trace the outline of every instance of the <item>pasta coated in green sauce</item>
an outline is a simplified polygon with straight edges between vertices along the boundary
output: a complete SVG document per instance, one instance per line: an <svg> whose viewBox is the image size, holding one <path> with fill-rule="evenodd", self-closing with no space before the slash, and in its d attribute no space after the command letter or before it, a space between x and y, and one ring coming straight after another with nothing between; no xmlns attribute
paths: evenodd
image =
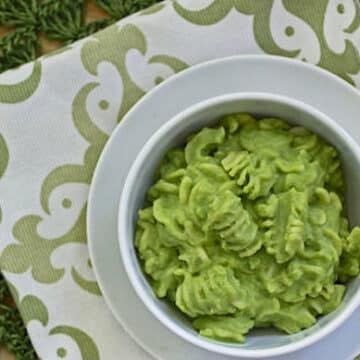
<svg viewBox="0 0 360 360"><path fill-rule="evenodd" d="M156 295L174 304L193 321L193 327L203 336L217 340L240 343L245 341L245 335L254 327L274 327L291 334L312 326L318 317L336 309L343 299L346 282L360 273L360 228L356 227L350 231L344 207L344 181L337 150L320 137L304 128L291 126L283 120L268 118L257 120L248 114L231 114L223 117L217 127L203 129L189 139L184 148L171 149L165 156L156 174L155 182L147 194L146 207L139 211L135 244L143 268Z"/></svg>

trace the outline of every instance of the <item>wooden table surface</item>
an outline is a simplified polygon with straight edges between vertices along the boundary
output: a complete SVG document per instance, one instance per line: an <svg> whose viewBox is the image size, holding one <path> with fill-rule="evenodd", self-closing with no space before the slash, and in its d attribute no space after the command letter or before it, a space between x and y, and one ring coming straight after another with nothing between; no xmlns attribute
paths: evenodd
<svg viewBox="0 0 360 360"><path fill-rule="evenodd" d="M0 360L16 360L14 356L9 353L6 349L2 348L1 350L0 348Z"/></svg>
<svg viewBox="0 0 360 360"><path fill-rule="evenodd" d="M86 6L86 14L85 19L86 23L101 19L108 17L105 12L94 5L89 1L87 1ZM48 53L60 47L61 43L57 41L51 41L47 40L44 36L40 36L41 49L43 54ZM0 348L0 360L16 360L14 356L9 353L5 348ZM11 29L0 26L0 37L11 30Z"/></svg>

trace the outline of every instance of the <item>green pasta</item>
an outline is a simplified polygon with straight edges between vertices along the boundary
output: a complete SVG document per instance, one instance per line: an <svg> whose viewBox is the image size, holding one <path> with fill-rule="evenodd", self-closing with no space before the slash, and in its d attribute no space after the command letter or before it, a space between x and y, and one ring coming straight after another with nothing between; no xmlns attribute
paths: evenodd
<svg viewBox="0 0 360 360"><path fill-rule="evenodd" d="M156 174L155 182L147 194L146 207L139 211L135 245L144 271L156 295L174 304L193 321L193 326L202 336L226 342L244 342L246 334L254 327L275 327L289 334L311 327L319 316L329 313L338 307L344 295L346 282L360 273L360 228L356 227L350 231L343 203L345 183L337 150L320 137L304 128L292 126L280 119L256 119L248 114L231 114L223 117L217 127L204 129L190 137L184 148L171 149L165 156Z"/></svg>

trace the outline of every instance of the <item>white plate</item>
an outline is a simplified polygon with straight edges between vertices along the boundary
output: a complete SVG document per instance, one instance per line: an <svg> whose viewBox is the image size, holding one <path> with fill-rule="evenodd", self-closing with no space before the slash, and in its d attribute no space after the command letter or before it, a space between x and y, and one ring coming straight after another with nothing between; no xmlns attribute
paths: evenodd
<svg viewBox="0 0 360 360"><path fill-rule="evenodd" d="M272 56L239 56L209 62L193 67L173 77L156 88L136 104L113 133L104 150L98 164L93 178L88 205L87 222L88 239L93 267L102 292L107 303L114 315L132 337L155 358L167 360L182 360L186 358L194 360L233 359L208 352L184 341L165 328L145 307L132 288L126 275L121 259L117 237L117 224L118 202L127 173L136 156L143 145L158 128L180 111L200 101L222 94L246 91L266 92L284 95L300 100L313 106L333 118L360 143L360 92L334 75L313 66L297 61ZM342 360L349 359L360 351L360 342L356 335L360 333L360 309L358 309L349 321L325 339L302 351L276 358L278 360L311 360L321 358L332 360Z"/></svg>

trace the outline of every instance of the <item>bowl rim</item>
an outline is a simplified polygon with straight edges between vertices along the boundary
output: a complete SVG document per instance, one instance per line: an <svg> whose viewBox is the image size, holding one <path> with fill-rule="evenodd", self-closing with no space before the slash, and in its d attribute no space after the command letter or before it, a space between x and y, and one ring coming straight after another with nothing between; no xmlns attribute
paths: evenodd
<svg viewBox="0 0 360 360"><path fill-rule="evenodd" d="M164 325L175 334L185 340L197 346L209 351L224 355L237 357L260 358L283 355L305 348L325 337L345 322L360 304L360 287L356 290L355 294L339 315L332 319L329 323L318 329L315 333L288 344L266 349L246 349L219 342L192 334L182 328L169 316L165 315L161 309L150 300L150 296L137 274L136 269L131 260L130 252L133 245L133 239L126 239L126 226L119 226L126 222L127 206L132 185L136 180L137 174L151 150L169 131L177 126L180 122L198 112L212 106L236 100L260 100L272 101L288 105L311 115L338 135L342 142L346 144L351 150L360 165L360 147L357 143L344 129L328 116L319 110L301 101L282 95L258 92L237 92L213 97L195 104L177 114L159 128L147 141L137 155L129 171L120 195L119 203L117 229L121 257L129 280L137 295L152 314Z"/></svg>

